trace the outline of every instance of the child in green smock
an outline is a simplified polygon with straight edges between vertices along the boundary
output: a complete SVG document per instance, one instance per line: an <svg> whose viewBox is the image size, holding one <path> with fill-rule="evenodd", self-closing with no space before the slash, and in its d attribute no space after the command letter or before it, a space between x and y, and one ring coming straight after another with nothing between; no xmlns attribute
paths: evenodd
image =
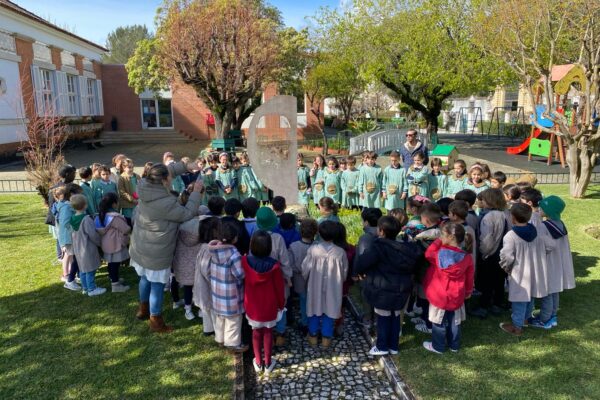
<svg viewBox="0 0 600 400"><path fill-rule="evenodd" d="M359 184L360 203L363 207L374 208L379 208L381 205L380 198L382 182L382 169L376 164L377 154L371 151L365 155L365 164L360 171L359 176Z"/></svg>
<svg viewBox="0 0 600 400"><path fill-rule="evenodd" d="M215 175L215 182L219 189L219 195L223 197L226 200L232 198L237 198L237 188L238 184L235 170L230 166L228 154L223 152L219 156L219 161L220 163Z"/></svg>
<svg viewBox="0 0 600 400"><path fill-rule="evenodd" d="M347 165L347 169L342 172L341 179L342 201L342 206L349 209L357 209L360 204L360 200L358 190L358 185L359 171L356 167L356 160L352 155L346 158Z"/></svg>
<svg viewBox="0 0 600 400"><path fill-rule="evenodd" d="M313 166L310 171L311 184L313 200L314 204L318 207L319 201L321 198L325 196L324 178L323 175L325 168L325 158L321 155L317 155L313 163Z"/></svg>
<svg viewBox="0 0 600 400"><path fill-rule="evenodd" d="M238 170L238 181L239 183L238 190L240 202L244 200L251 197L256 199L260 196L261 188L256 180L256 176L250 164L249 156L245 153L243 153L240 158L241 165Z"/></svg>
<svg viewBox="0 0 600 400"><path fill-rule="evenodd" d="M426 197L429 195L429 175L430 171L428 166L424 165L424 155L418 151L413 157L413 163L406 172L406 178L408 185L408 194L411 196L420 195Z"/></svg>
<svg viewBox="0 0 600 400"><path fill-rule="evenodd" d="M392 151L390 155L390 166L386 167L383 173L382 189L384 202L384 208L389 211L393 209L405 207L405 201L407 194L407 188L405 172L404 168L400 164L400 154L396 151Z"/></svg>
<svg viewBox="0 0 600 400"><path fill-rule="evenodd" d="M311 190L310 179L310 172L308 168L304 165L304 157L302 153L298 153L297 158L297 171L298 193L298 203L304 205L308 205L309 203Z"/></svg>
<svg viewBox="0 0 600 400"><path fill-rule="evenodd" d="M442 172L442 161L438 158L433 158L430 164L431 168L431 172L429 176L429 195L428 197L434 201L436 201L444 197L444 193L447 179L446 175Z"/></svg>
<svg viewBox="0 0 600 400"><path fill-rule="evenodd" d="M339 170L339 163L335 157L329 157L327 161L327 169L324 171L323 176L325 191L324 195L332 199L337 204L341 204L341 174Z"/></svg>
<svg viewBox="0 0 600 400"><path fill-rule="evenodd" d="M462 160L459 159L454 162L453 169L447 176L446 186L444 192L444 197L454 198L455 194L459 192L465 188L466 182L468 178L466 168L466 163Z"/></svg>
<svg viewBox="0 0 600 400"><path fill-rule="evenodd" d="M466 183L464 188L471 190L477 194L482 192L490 187L484 179L484 170L482 166L478 164L474 164L469 170L469 178Z"/></svg>

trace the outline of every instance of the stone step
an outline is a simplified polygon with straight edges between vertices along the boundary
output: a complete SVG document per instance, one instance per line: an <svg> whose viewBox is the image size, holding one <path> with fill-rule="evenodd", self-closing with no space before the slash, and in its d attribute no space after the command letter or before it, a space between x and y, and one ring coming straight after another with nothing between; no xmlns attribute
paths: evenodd
<svg viewBox="0 0 600 400"><path fill-rule="evenodd" d="M190 143L195 140L187 137L180 133L173 130L160 130L158 131L123 132L118 132L106 131L101 133L98 138L97 142L108 144L125 143Z"/></svg>

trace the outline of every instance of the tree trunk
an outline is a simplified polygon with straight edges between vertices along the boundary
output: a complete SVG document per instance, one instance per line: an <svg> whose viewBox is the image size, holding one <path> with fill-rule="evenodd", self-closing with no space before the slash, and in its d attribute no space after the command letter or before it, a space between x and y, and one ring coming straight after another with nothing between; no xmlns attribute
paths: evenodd
<svg viewBox="0 0 600 400"><path fill-rule="evenodd" d="M438 134L437 136L438 128L438 119L440 112L435 110L431 113L423 114L423 118L424 117L427 124L426 128L427 136L427 143L429 150L433 150L438 143Z"/></svg>
<svg viewBox="0 0 600 400"><path fill-rule="evenodd" d="M589 149L587 144L579 144L574 142L567 148L567 163L569 167L569 179L570 195L574 198L583 198L591 179L592 172L593 172L592 153Z"/></svg>
<svg viewBox="0 0 600 400"><path fill-rule="evenodd" d="M233 110L226 110L221 117L221 114L215 113L213 114L215 119L215 131L216 139L221 139L225 138L230 130L235 119L235 109Z"/></svg>

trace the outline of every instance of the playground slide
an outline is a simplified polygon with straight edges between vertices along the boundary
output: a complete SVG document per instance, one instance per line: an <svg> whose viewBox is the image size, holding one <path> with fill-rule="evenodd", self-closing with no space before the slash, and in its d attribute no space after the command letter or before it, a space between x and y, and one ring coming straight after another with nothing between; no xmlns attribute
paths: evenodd
<svg viewBox="0 0 600 400"><path fill-rule="evenodd" d="M529 146L531 138L531 136L525 139L520 145L512 147L507 147L506 151L510 154L516 155L521 153L526 152ZM538 138L541 134L542 133L539 129L535 128L533 136L534 138Z"/></svg>

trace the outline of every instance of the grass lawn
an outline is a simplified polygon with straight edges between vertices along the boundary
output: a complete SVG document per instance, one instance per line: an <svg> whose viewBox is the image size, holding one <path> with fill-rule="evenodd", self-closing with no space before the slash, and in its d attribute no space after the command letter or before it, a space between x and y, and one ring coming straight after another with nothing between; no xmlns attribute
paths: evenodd
<svg viewBox="0 0 600 400"><path fill-rule="evenodd" d="M600 185L592 186L588 193L590 198L583 200L569 199L566 185L547 185L539 187L545 195L554 194L561 196L568 204L563 216L568 228L574 260L577 283L576 289L564 292L560 296L559 326L549 331L528 328L520 339L514 338L501 331L498 326L500 322L511 320L508 311L503 317L491 317L485 320L469 318L463 325L462 348L458 354L449 353L437 355L428 352L422 348L422 342L431 336L415 331L411 322L405 322L399 353L395 360L401 375L419 398L428 399L588 399L600 397L600 308L598 302L600 291L600 241L594 239L585 232L586 227L597 223L600 216Z"/></svg>
<svg viewBox="0 0 600 400"><path fill-rule="evenodd" d="M212 338L204 337L198 320L186 321L181 310L175 313L167 303L164 318L175 326L175 332L169 335L149 334L147 322L138 322L134 316L137 305L137 288L135 272L127 267L122 274L132 287L127 293L107 294L92 298L64 289L59 279L60 266L50 266L55 253L54 244L44 224L45 209L36 195L0 195L0 327L0 399L82 399L113 399L117 398L140 399L218 399L231 397L233 374L233 358L217 347ZM106 268L102 268L97 276L97 282L104 287L109 286ZM167 294L165 301L171 301Z"/></svg>

